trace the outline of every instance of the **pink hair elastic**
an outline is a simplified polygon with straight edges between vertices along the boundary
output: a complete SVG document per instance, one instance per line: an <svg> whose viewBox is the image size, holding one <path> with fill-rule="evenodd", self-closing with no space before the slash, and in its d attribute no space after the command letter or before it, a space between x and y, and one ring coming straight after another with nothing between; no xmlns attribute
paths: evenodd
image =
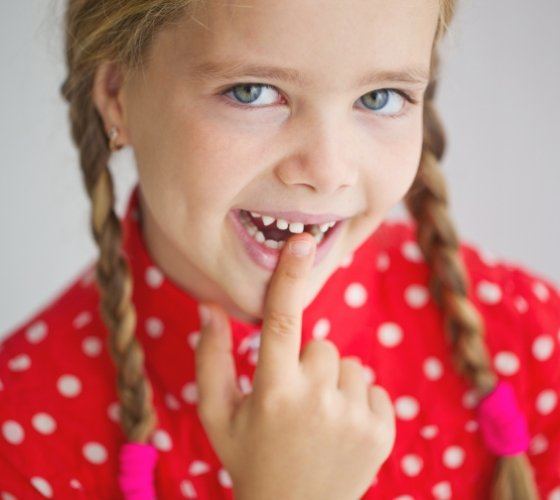
<svg viewBox="0 0 560 500"><path fill-rule="evenodd" d="M490 451L497 455L514 455L527 450L530 442L530 437L526 418L519 409L513 388L509 382L500 380L494 390L482 399L478 405L478 421L484 442Z"/></svg>
<svg viewBox="0 0 560 500"><path fill-rule="evenodd" d="M154 470L158 454L157 450L153 445L149 444L129 442L122 445L119 456L120 460L119 484L126 500L152 500L156 499L154 483Z"/></svg>

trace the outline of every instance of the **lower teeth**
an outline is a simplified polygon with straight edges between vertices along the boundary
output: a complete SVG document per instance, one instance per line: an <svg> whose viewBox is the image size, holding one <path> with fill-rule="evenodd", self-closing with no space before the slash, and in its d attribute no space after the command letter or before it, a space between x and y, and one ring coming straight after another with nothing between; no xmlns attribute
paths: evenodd
<svg viewBox="0 0 560 500"><path fill-rule="evenodd" d="M259 243L269 248L277 249L281 249L284 245L286 241L285 240L279 241L272 240L270 239L266 239L264 235L252 222L247 220L242 214L240 218L244 226L249 234ZM324 233L319 230L313 235L318 245L320 244L324 237Z"/></svg>

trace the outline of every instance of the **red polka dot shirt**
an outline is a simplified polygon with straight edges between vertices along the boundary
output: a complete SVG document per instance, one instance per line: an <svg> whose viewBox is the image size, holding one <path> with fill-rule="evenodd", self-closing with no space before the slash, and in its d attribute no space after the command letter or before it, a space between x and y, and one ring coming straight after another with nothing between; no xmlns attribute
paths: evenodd
<svg viewBox="0 0 560 500"><path fill-rule="evenodd" d="M328 338L336 344L342 356L360 356L372 381L383 386L391 396L397 417L397 434L394 448L362 498L399 500L422 499L487 499L496 457L486 450L476 423L476 396L470 385L454 371L442 319L428 291L428 270L415 240L412 220L385 222L367 240L343 261L302 315L302 346L312 338ZM0 348L0 495L1 499L68 498L122 498L117 481L119 448L126 440L118 422L119 407L115 383L116 373L106 345L107 330L98 313L99 296L93 277L93 261L47 304L4 335ZM233 499L231 478L218 459L198 418L194 350L200 332L196 301L160 270L146 249L139 224L138 184L131 193L124 217L124 249L133 271L138 339L144 348L146 370L153 387L158 426L152 441L159 452L154 478L158 498ZM495 260L463 241L460 248L471 282L469 297L485 319L487 344L497 376L512 383L522 410L528 419L531 441L528 453L542 499L560 499L560 292L556 284L517 264ZM259 347L259 327L230 317L239 387L249 393Z"/></svg>

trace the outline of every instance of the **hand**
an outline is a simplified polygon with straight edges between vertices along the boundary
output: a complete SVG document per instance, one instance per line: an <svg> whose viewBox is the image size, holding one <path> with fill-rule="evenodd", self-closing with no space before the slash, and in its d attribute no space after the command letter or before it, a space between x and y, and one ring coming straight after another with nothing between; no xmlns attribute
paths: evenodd
<svg viewBox="0 0 560 500"><path fill-rule="evenodd" d="M196 374L198 389L198 415L216 452L232 479L235 499L356 499L365 493L394 446L395 436L395 414L389 395L382 387L368 384L360 359L352 357L340 359L337 347L331 340L310 340L300 358L302 317L306 279L312 266L316 249L314 238L306 232L290 237L283 249L266 294L259 352L251 393L243 394L237 383L229 321L224 311L215 304L207 304L213 313L210 325L202 328L196 351ZM311 254L297 258L289 252L289 244L298 241L312 241Z"/></svg>

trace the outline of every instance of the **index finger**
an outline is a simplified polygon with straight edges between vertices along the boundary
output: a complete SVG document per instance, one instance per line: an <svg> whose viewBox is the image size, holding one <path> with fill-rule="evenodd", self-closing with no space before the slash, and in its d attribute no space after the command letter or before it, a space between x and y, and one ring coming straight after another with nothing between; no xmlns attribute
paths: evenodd
<svg viewBox="0 0 560 500"><path fill-rule="evenodd" d="M289 238L281 251L278 263L269 283L265 299L260 343L257 363L254 375L253 386L254 390L262 383L267 384L285 381L287 375L294 373L299 364L299 354L301 343L302 314L304 306L305 291L308 275L315 259L316 245L316 240L311 234L304 232ZM309 254L304 256L298 256L292 253L291 249L305 242L311 243L311 250Z"/></svg>

